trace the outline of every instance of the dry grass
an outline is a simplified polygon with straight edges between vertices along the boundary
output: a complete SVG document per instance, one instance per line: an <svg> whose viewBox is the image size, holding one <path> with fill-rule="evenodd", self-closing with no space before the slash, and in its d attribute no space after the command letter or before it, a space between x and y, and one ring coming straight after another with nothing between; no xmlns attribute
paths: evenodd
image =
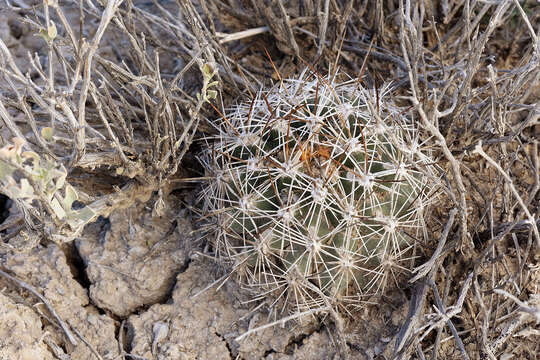
<svg viewBox="0 0 540 360"><path fill-rule="evenodd" d="M410 285L411 308L391 351L393 358L435 358L496 359L512 353L516 358L533 359L538 352L539 274L539 177L540 59L539 28L540 6L536 1L403 0L393 1L234 1L211 0L144 3L118 0L58 3L50 0L31 6L20 0L11 3L15 11L27 15L27 23L43 34L43 49L39 55L29 54L29 67L23 69L0 39L0 115L3 121L2 138L6 144L15 136L26 139L26 148L54 159L68 170L68 181L76 188L80 200L104 217L115 208L129 206L137 199L148 200L153 193L156 215L163 200L184 175L182 162L198 134L210 131L205 119L218 117L203 97L196 97L203 86L202 66L209 64L216 69L221 92L214 104L218 109L242 97L250 99L258 88L296 73L307 66L325 72L344 72L355 76L369 89L392 80L395 95L422 129L422 135L437 156L437 166L446 186L429 220L429 237L418 241L414 275ZM32 202L35 212L28 212L23 203L2 226L6 246L22 241L27 245L50 239L63 225L39 218L43 204ZM97 188L84 179L90 178L108 184Z"/></svg>

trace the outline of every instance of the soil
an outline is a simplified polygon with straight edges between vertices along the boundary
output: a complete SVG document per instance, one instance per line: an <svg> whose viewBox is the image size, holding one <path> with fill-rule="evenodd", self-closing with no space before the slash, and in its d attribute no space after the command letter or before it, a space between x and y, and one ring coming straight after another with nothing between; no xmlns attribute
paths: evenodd
<svg viewBox="0 0 540 360"><path fill-rule="evenodd" d="M176 203L167 204L167 213L156 219L146 204L139 203L129 209L117 211L87 227L79 240L61 247L55 244L42 245L32 248L0 249L0 266L13 276L37 290L49 303L75 336L77 344L72 344L44 304L30 292L24 290L4 277L0 277L0 360L69 359L79 360L128 358L145 359L331 359L339 353L325 326L288 324L267 329L236 343L234 339L249 329L268 323L265 311L252 311L254 304L244 304L238 296L241 291L230 281L218 289L209 286L219 277L216 266L210 259L189 257L194 243L192 220ZM12 53L17 64L25 71L30 69L27 52L44 55L44 41L35 35L16 12L0 8L0 36Z"/></svg>
<svg viewBox="0 0 540 360"><path fill-rule="evenodd" d="M0 276L0 360L67 359L79 360L102 359L221 359L316 360L341 358L339 343L348 344L351 359L386 359L392 356L395 339L407 315L411 293L406 282L384 296L371 301L360 313L354 314L354 321L340 340L332 319L315 317L302 322L289 322L258 331L241 340L234 340L246 332L274 321L266 308L249 301L249 296L232 281L220 282L224 274L213 260L199 253L200 245L194 221L175 197L170 197L160 218L152 215L151 203L138 203L128 209L118 210L86 227L78 240L61 246L52 243L10 249L0 246L0 268L33 288L43 296L73 334L76 344L70 341L46 304L33 294L5 277ZM45 57L44 44L21 19L20 14L5 9L3 1L0 6L0 37L14 55L14 59L24 72L29 69L28 52ZM502 358L528 359L538 346L531 339L538 338L537 325L529 321L504 345ZM439 358L461 358L450 333L442 332ZM506 257L504 266L490 266L482 276L489 280L495 271L516 273L521 265L516 256ZM506 307L501 305L496 316L503 319L492 322L502 337L520 315L504 313ZM475 318L483 310L465 302L462 328L481 328ZM522 287L531 294L538 294L540 275L537 264L530 278L520 279ZM471 335L464 345L470 354L479 354L475 337ZM16 208L10 202L2 200L7 205L0 209L2 219ZM249 54L239 60L247 66L261 59ZM447 211L441 207L431 215L442 223ZM497 246L511 248L515 244L510 240ZM473 165L470 172L481 173L480 165ZM480 221L484 213L473 214L472 219ZM1 139L8 139L6 129L1 128ZM450 291L448 299L455 299L460 294ZM479 186L484 193L489 194L490 186ZM533 305L540 306L540 298L536 295ZM473 201L483 201L480 193ZM532 184L525 182L519 186L525 188ZM294 72L285 66L283 73ZM538 256L530 263L539 264ZM492 293L484 297L487 304ZM460 264L453 264L455 269L461 269ZM472 252L463 257L474 258Z"/></svg>
<svg viewBox="0 0 540 360"><path fill-rule="evenodd" d="M209 286L221 276L215 264L206 258L194 255L188 259L191 225L184 212L177 214L175 226L165 219L152 219L150 210L139 204L132 208L120 211L87 227L81 239L62 249L58 245L39 246L27 252L7 251L0 253L0 265L20 280L39 290L62 319L77 336L78 343L73 347L46 308L32 294L22 291L7 279L0 278L0 338L2 342L3 359L52 359L62 354L74 359L96 359L96 352L103 359L114 359L128 354L148 359L331 359L339 353L328 329L314 321L304 324L290 323L265 329L238 342L234 339L247 331L267 323L267 315L263 310L253 312L254 305L245 304L246 295L231 280L221 287Z"/></svg>

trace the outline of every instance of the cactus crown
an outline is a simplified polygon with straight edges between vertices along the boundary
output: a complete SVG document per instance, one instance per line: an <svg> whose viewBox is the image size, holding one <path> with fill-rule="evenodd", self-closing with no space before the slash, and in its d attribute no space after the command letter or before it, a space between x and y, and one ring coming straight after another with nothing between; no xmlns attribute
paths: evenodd
<svg viewBox="0 0 540 360"><path fill-rule="evenodd" d="M370 106L370 93L354 81L337 84L332 77L322 78L304 71L298 79L290 79L269 91L259 92L253 100L235 106L216 123L218 133L201 159L206 168L208 180L201 194L205 210L210 214L216 229L215 250L219 258L230 261L238 275L241 283L256 290L261 298L271 293L301 311L331 304L341 306L357 305L367 296L382 292L389 277L402 268L418 232L423 226L422 213L428 201L429 156L422 152L417 133L401 112L388 101L386 90L382 88L380 106Z"/></svg>

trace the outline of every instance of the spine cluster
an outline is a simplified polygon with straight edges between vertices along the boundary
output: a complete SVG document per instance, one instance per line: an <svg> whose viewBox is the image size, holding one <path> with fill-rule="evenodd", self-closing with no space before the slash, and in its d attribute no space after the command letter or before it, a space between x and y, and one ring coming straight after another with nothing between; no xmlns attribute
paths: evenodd
<svg viewBox="0 0 540 360"><path fill-rule="evenodd" d="M362 88L356 81L337 83L332 77L322 78L306 71L297 79L291 79L267 92L260 91L253 100L237 105L224 114L216 124L218 135L212 138L202 160L207 170L207 182L200 196L216 231L214 245L217 256L232 265L241 283L255 290L260 297L271 295L290 304L298 311L333 305L342 306L358 305L365 297L382 292L389 279L404 266L404 261L410 259L412 246L423 228L423 213L430 197L430 158L422 150L417 131L401 110L391 104L383 88L378 105L374 93Z"/></svg>

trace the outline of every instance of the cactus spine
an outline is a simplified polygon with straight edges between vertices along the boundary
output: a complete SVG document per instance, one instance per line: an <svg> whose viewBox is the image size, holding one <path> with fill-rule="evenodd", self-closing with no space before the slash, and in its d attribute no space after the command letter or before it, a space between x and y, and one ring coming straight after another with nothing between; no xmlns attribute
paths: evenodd
<svg viewBox="0 0 540 360"><path fill-rule="evenodd" d="M241 283L256 290L261 297L272 294L290 304L298 311L320 307L329 304L341 306L357 305L366 296L382 292L389 277L403 267L403 261L408 257L415 237L423 225L422 215L429 198L429 156L422 152L417 132L401 111L392 105L383 88L379 107L370 105L369 92L353 81L338 84L332 77L322 78L305 72L297 79L291 79L267 92L260 92L250 101L236 105L215 124L219 135L211 139L208 149L201 158L206 168L208 180L201 194L205 210L210 214L216 229L215 250L219 258L229 261L239 276Z"/></svg>

